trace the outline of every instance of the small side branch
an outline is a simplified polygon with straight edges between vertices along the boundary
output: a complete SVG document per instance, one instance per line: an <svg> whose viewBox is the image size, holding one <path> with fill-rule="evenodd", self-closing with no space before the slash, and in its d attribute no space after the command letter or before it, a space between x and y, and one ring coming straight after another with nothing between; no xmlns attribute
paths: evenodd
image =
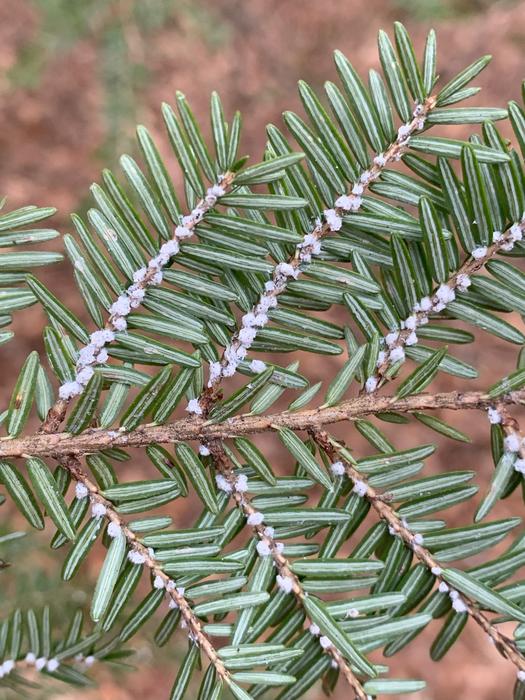
<svg viewBox="0 0 525 700"><path fill-rule="evenodd" d="M185 596L182 588L177 587L175 582L164 572L160 564L155 558L154 551L147 547L139 541L134 531L129 528L126 523L116 511L112 502L102 496L96 484L92 482L84 471L78 459L71 455L60 463L69 471L74 480L85 488L91 501L95 517L103 517L114 526L114 532L125 537L135 564L143 566L150 570L156 586L164 588L171 601L171 607L179 609L188 631L189 638L201 648L215 668L219 677L228 685L231 681L231 675L220 658Z"/></svg>
<svg viewBox="0 0 525 700"><path fill-rule="evenodd" d="M467 613L488 635L501 655L513 663L519 673L525 671L525 659L512 641L498 630L473 602L448 586L441 575L442 569L439 563L422 544L418 535L410 530L388 502L369 485L365 478L346 458L342 450L342 446L325 431L317 430L311 432L313 439L333 461L339 461L344 464L347 477L355 484L357 492L368 500L380 519L387 524L391 534L398 537L413 551L416 558L430 570L437 580L442 584L453 600L454 609L460 614Z"/></svg>
<svg viewBox="0 0 525 700"><path fill-rule="evenodd" d="M258 512L253 506L244 489L244 485L239 489L239 480L235 478L230 462L220 442L215 440L209 447L215 468L222 479L218 480L223 489L227 491L245 516L259 541L257 548L259 556L272 556L277 572L277 582L280 589L287 593L293 594L301 608L306 594L297 575L292 571L289 561L282 553L283 545L275 540L273 529L265 524L262 513ZM335 645L326 638L326 646L322 645L324 650L332 659L352 689L357 700L368 700L369 697L348 662Z"/></svg>

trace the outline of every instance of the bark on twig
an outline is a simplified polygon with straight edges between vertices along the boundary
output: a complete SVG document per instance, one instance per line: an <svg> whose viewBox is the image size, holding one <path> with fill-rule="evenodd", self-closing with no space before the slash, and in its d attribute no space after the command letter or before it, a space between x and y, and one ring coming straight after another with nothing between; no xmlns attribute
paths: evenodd
<svg viewBox="0 0 525 700"><path fill-rule="evenodd" d="M484 410L495 405L516 405L525 404L525 390L518 390L493 400L486 392L451 392L432 394L422 394L401 399L391 396L362 395L330 407L323 407L291 413L287 411L262 416L245 414L231 418L219 424L196 417L182 419L166 425L143 425L129 432L96 428L87 430L75 436L65 433L36 434L22 438L0 440L0 459L33 456L62 456L68 454L82 455L114 447L129 448L146 446L153 443L162 444L192 440L197 440L206 442L272 431L285 427L294 430L308 430L347 420L357 420L367 416L389 411L408 413L430 410Z"/></svg>

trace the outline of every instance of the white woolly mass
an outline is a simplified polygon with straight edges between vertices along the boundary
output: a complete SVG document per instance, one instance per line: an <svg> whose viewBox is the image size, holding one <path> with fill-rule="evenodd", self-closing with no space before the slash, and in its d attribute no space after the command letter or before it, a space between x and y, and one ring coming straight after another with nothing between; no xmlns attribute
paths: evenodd
<svg viewBox="0 0 525 700"><path fill-rule="evenodd" d="M106 344L111 342L115 340L115 336L114 332L110 329L102 329L92 333L90 336L90 340L92 344L99 348L101 348Z"/></svg>
<svg viewBox="0 0 525 700"><path fill-rule="evenodd" d="M366 482L359 480L355 480L353 488L353 492L355 492L358 496L363 497L365 496L368 490L368 486L367 486Z"/></svg>
<svg viewBox="0 0 525 700"><path fill-rule="evenodd" d="M216 361L209 364L209 376L208 387L211 387L222 374L222 367L220 362Z"/></svg>
<svg viewBox="0 0 525 700"><path fill-rule="evenodd" d="M424 538L422 534L418 533L416 533L413 540L416 545L422 545L424 541Z"/></svg>
<svg viewBox="0 0 525 700"><path fill-rule="evenodd" d="M165 583L164 579L160 575L156 575L153 582L153 587L160 590L165 588Z"/></svg>
<svg viewBox="0 0 525 700"><path fill-rule="evenodd" d="M338 198L335 203L336 208L341 209L345 211L358 211L362 203L362 198L354 193L350 195L343 195Z"/></svg>
<svg viewBox="0 0 525 700"><path fill-rule="evenodd" d="M240 474L237 478L235 484L235 490L242 493L247 491L248 489L248 477L244 474Z"/></svg>
<svg viewBox="0 0 525 700"><path fill-rule="evenodd" d="M390 332L385 336L385 341L387 346L390 347L395 344L399 337L399 330L395 330Z"/></svg>
<svg viewBox="0 0 525 700"><path fill-rule="evenodd" d="M464 601L459 597L455 599L454 599L452 603L452 606L456 613L460 613L459 614L468 612L468 608Z"/></svg>
<svg viewBox="0 0 525 700"><path fill-rule="evenodd" d="M247 519L247 524L251 526L255 526L260 525L264 521L264 517L263 513L255 511L256 512L250 513L250 514Z"/></svg>
<svg viewBox="0 0 525 700"><path fill-rule="evenodd" d="M447 304L455 300L455 291L447 284L441 284L437 290L435 295L439 302L444 303L442 304Z"/></svg>
<svg viewBox="0 0 525 700"><path fill-rule="evenodd" d="M131 309L130 301L127 295L120 295L117 299L110 307L109 311L112 316L125 316L129 314Z"/></svg>
<svg viewBox="0 0 525 700"><path fill-rule="evenodd" d="M517 673L517 677L520 682L525 682L525 671L523 670L518 670Z"/></svg>
<svg viewBox="0 0 525 700"><path fill-rule="evenodd" d="M276 581L278 586L283 592L287 594L292 592L293 588L293 579L288 576L276 575Z"/></svg>
<svg viewBox="0 0 525 700"><path fill-rule="evenodd" d="M312 634L314 636L318 636L320 633L320 629L318 625L314 623L311 623L308 628L311 635Z"/></svg>
<svg viewBox="0 0 525 700"><path fill-rule="evenodd" d="M46 670L51 673L55 672L59 667L60 663L56 658L52 658L47 662L46 666Z"/></svg>
<svg viewBox="0 0 525 700"><path fill-rule="evenodd" d="M346 617L355 618L359 617L359 611L355 608L349 608L346 613Z"/></svg>
<svg viewBox="0 0 525 700"><path fill-rule="evenodd" d="M112 538L120 537L121 531L122 533L121 528L117 522L111 521L108 525L107 530L108 536Z"/></svg>
<svg viewBox="0 0 525 700"><path fill-rule="evenodd" d="M472 251L472 257L476 260L480 260L484 258L487 254L488 250L486 246L480 246Z"/></svg>
<svg viewBox="0 0 525 700"><path fill-rule="evenodd" d="M387 163L388 161L386 157L382 153L377 155L376 155L373 160L374 164L378 166L379 167L384 167Z"/></svg>
<svg viewBox="0 0 525 700"><path fill-rule="evenodd" d="M285 545L281 542L275 542L274 545L275 550L277 553L278 554L282 554L284 550Z"/></svg>
<svg viewBox="0 0 525 700"><path fill-rule="evenodd" d="M396 362L405 360L405 352L402 346L397 346L392 349L389 354L389 359L392 364L396 363Z"/></svg>
<svg viewBox="0 0 525 700"><path fill-rule="evenodd" d="M271 539L273 539L273 538L275 534L275 530L273 527L269 526L268 526L264 529L263 533L265 536Z"/></svg>
<svg viewBox="0 0 525 700"><path fill-rule="evenodd" d="M403 143L410 137L411 133L411 128L410 124L404 124L399 127L397 134L397 138L398 142Z"/></svg>
<svg viewBox="0 0 525 700"><path fill-rule="evenodd" d="M238 334L238 338L241 343L242 344L248 347L252 344L256 336L257 332L255 328L250 327L248 328L241 328Z"/></svg>
<svg viewBox="0 0 525 700"><path fill-rule="evenodd" d="M37 671L42 671L46 666L48 660L44 657L41 657L37 659L35 663L35 667Z"/></svg>
<svg viewBox="0 0 525 700"><path fill-rule="evenodd" d="M436 565L431 568L431 573L436 577L441 575L442 574L442 570L441 567Z"/></svg>
<svg viewBox="0 0 525 700"><path fill-rule="evenodd" d="M467 290L471 285L471 280L468 275L464 273L459 273L456 278L456 283L458 291L463 292Z"/></svg>
<svg viewBox="0 0 525 700"><path fill-rule="evenodd" d="M443 581L441 581L438 587L439 592L441 593L445 593L449 592L449 587L447 583Z"/></svg>
<svg viewBox="0 0 525 700"><path fill-rule="evenodd" d="M277 276L290 277L296 279L300 273L300 270L293 265L289 263L282 262L278 264L275 268L275 273Z"/></svg>
<svg viewBox="0 0 525 700"><path fill-rule="evenodd" d="M33 665L36 661L36 655L32 652L28 652L25 657L25 662L30 665Z"/></svg>
<svg viewBox="0 0 525 700"><path fill-rule="evenodd" d="M343 476L345 473L345 468L344 464L340 461L338 461L331 464L330 468L332 472L335 476Z"/></svg>
<svg viewBox="0 0 525 700"><path fill-rule="evenodd" d="M78 500L82 500L83 499L87 496L89 492L87 487L81 482L77 482L75 486L75 495Z"/></svg>
<svg viewBox="0 0 525 700"><path fill-rule="evenodd" d="M415 315L411 315L405 319L404 324L405 328L412 331L416 329L417 325L417 316Z"/></svg>
<svg viewBox="0 0 525 700"><path fill-rule="evenodd" d="M515 460L514 465L514 470L515 470L520 473L525 475L525 459L521 458L519 458Z"/></svg>
<svg viewBox="0 0 525 700"><path fill-rule="evenodd" d="M519 451L521 443L520 437L516 433L512 433L504 438L504 451L511 453L516 453Z"/></svg>
<svg viewBox="0 0 525 700"><path fill-rule="evenodd" d="M16 663L13 659L6 659L0 666L0 678L10 673L14 670Z"/></svg>
<svg viewBox="0 0 525 700"><path fill-rule="evenodd" d="M415 331L412 331L405 339L405 345L408 346L412 346L418 343L418 339L417 335Z"/></svg>
<svg viewBox="0 0 525 700"><path fill-rule="evenodd" d="M365 387L366 394L367 393L373 393L377 387L379 380L377 377L373 376L366 378Z"/></svg>
<svg viewBox="0 0 525 700"><path fill-rule="evenodd" d="M383 365L387 358L387 353L384 351L379 351L377 359L376 365L377 369Z"/></svg>
<svg viewBox="0 0 525 700"><path fill-rule="evenodd" d="M323 213L326 221L331 231L335 232L340 230L342 226L342 219L335 209L326 209Z"/></svg>
<svg viewBox="0 0 525 700"><path fill-rule="evenodd" d="M255 359L251 361L250 366L251 371L258 374L264 372L267 366L264 361L259 360Z"/></svg>
<svg viewBox="0 0 525 700"><path fill-rule="evenodd" d="M321 646L323 649L327 649L331 647L332 643L328 637L323 635L319 638L319 642Z"/></svg>
<svg viewBox="0 0 525 700"><path fill-rule="evenodd" d="M200 444L198 450L200 455L203 456L209 456L210 454L210 449L204 444Z"/></svg>
<svg viewBox="0 0 525 700"><path fill-rule="evenodd" d="M143 565L146 560L145 556L137 550L131 549L127 555L128 560L132 563L136 565Z"/></svg>
<svg viewBox="0 0 525 700"><path fill-rule="evenodd" d="M220 490L226 493L230 493L233 491L233 487L231 483L221 474L216 474L215 479L217 486Z"/></svg>
<svg viewBox="0 0 525 700"><path fill-rule="evenodd" d="M198 398L194 398L189 401L187 406L185 410L190 413L197 415L202 415L203 411Z"/></svg>
<svg viewBox="0 0 525 700"><path fill-rule="evenodd" d="M59 395L60 399L64 400L68 400L82 393L83 389L82 385L76 381L70 381L66 382L59 387Z"/></svg>
<svg viewBox="0 0 525 700"><path fill-rule="evenodd" d="M421 311L426 312L430 311L432 307L432 301L430 297L426 296L421 299L419 303Z"/></svg>
<svg viewBox="0 0 525 700"><path fill-rule="evenodd" d="M271 554L271 549L269 545L266 541L261 540L257 543L256 548L257 552L261 557L268 556Z"/></svg>
<svg viewBox="0 0 525 700"><path fill-rule="evenodd" d="M92 506L91 513L92 511L92 517L94 518L98 518L103 517L106 513L107 512L106 508L103 504L99 502L95 502Z"/></svg>
<svg viewBox="0 0 525 700"><path fill-rule="evenodd" d="M497 409L490 407L487 410L488 419L491 424L497 424L501 423L502 419L502 417L500 413Z"/></svg>
<svg viewBox="0 0 525 700"><path fill-rule="evenodd" d="M88 655L84 660L84 665L85 663L86 667L92 667L96 660L96 657L92 655Z"/></svg>

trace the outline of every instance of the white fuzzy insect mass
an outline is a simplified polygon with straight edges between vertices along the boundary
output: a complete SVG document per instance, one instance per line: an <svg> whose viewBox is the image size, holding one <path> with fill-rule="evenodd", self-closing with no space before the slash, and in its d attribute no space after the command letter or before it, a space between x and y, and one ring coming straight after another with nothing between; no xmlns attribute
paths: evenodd
<svg viewBox="0 0 525 700"><path fill-rule="evenodd" d="M95 502L92 506L91 513L92 511L92 517L94 518L98 518L102 517L107 513L106 508L103 504L99 502Z"/></svg>
<svg viewBox="0 0 525 700"><path fill-rule="evenodd" d="M365 389L366 393L373 393L376 389L380 380L378 378L374 376L371 376L366 379L365 385Z"/></svg>
<svg viewBox="0 0 525 700"><path fill-rule="evenodd" d="M77 482L75 485L75 495L78 500L81 500L88 496L89 491L85 484L81 482Z"/></svg>
<svg viewBox="0 0 525 700"><path fill-rule="evenodd" d="M338 461L331 464L330 468L332 472L335 476L343 476L345 473L345 468L344 464L340 461Z"/></svg>
<svg viewBox="0 0 525 700"><path fill-rule="evenodd" d="M271 553L271 549L269 545L266 541L262 540L260 540L257 544L256 546L257 552L261 557L269 556Z"/></svg>
<svg viewBox="0 0 525 700"><path fill-rule="evenodd" d="M264 521L264 517L263 513L255 511L256 512L250 513L250 514L247 519L247 524L251 526L256 526L260 525Z"/></svg>
<svg viewBox="0 0 525 700"><path fill-rule="evenodd" d="M187 406L185 410L190 413L197 415L202 415L203 412L199 402L199 398L194 398L189 401Z"/></svg>
<svg viewBox="0 0 525 700"><path fill-rule="evenodd" d="M111 521L108 525L107 530L109 537L114 538L119 537L122 531L120 526L115 522Z"/></svg>
<svg viewBox="0 0 525 700"><path fill-rule="evenodd" d="M514 465L514 470L524 475L525 475L525 459L521 458L519 458L515 460Z"/></svg>
<svg viewBox="0 0 525 700"><path fill-rule="evenodd" d="M516 453L519 451L521 443L520 437L515 433L511 433L505 437L504 442L504 448L506 452L512 453Z"/></svg>
<svg viewBox="0 0 525 700"><path fill-rule="evenodd" d="M218 489L226 493L230 493L233 491L233 487L231 483L221 474L216 474L215 479Z"/></svg>
<svg viewBox="0 0 525 700"><path fill-rule="evenodd" d="M144 555L136 550L132 549L128 553L127 557L131 563L135 564L136 565L141 565L145 563L146 559Z"/></svg>
<svg viewBox="0 0 525 700"><path fill-rule="evenodd" d="M472 251L472 257L476 260L480 260L484 258L487 254L488 250L486 246L480 246Z"/></svg>
<svg viewBox="0 0 525 700"><path fill-rule="evenodd" d="M160 575L156 575L153 582L153 587L156 589L160 589L158 590L165 588L165 583L164 579Z"/></svg>
<svg viewBox="0 0 525 700"><path fill-rule="evenodd" d="M250 366L251 371L258 374L264 372L267 366L264 361L259 360L255 359L251 361Z"/></svg>
<svg viewBox="0 0 525 700"><path fill-rule="evenodd" d="M352 489L358 496L363 497L365 496L368 490L368 486L365 482L360 480L356 480L354 483L353 489Z"/></svg>
<svg viewBox="0 0 525 700"><path fill-rule="evenodd" d="M397 346L392 349L389 354L389 359L392 364L401 361L401 362L405 360L405 352L403 346Z"/></svg>
<svg viewBox="0 0 525 700"><path fill-rule="evenodd" d="M288 576L277 575L276 580L278 587L285 593L291 593L293 589L293 579Z"/></svg>
<svg viewBox="0 0 525 700"><path fill-rule="evenodd" d="M487 415L490 423L493 424L497 424L501 423L502 419L502 417L500 413L497 409L490 407L487 410Z"/></svg>
<svg viewBox="0 0 525 700"><path fill-rule="evenodd" d="M248 489L248 477L244 474L240 474L237 478L235 483L235 487L236 491L241 492L246 492Z"/></svg>
<svg viewBox="0 0 525 700"><path fill-rule="evenodd" d="M46 670L51 673L55 672L59 667L60 665L59 661L55 658L51 658L47 663L46 666Z"/></svg>
<svg viewBox="0 0 525 700"><path fill-rule="evenodd" d="M327 649L331 647L332 643L328 637L323 635L319 638L319 642L321 646L323 649Z"/></svg>

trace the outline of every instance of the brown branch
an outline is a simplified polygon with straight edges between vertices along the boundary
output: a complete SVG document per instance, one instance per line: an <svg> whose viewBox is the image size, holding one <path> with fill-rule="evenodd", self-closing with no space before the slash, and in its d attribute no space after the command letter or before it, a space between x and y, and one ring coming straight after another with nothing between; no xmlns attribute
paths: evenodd
<svg viewBox="0 0 525 700"><path fill-rule="evenodd" d="M516 405L525 404L525 389L503 395L496 400L483 391L424 394L398 399L394 396L361 395L330 407L326 406L298 412L283 412L261 416L244 414L229 419L220 424L197 417L182 419L166 425L143 425L129 432L97 428L89 429L75 436L65 433L37 434L17 439L5 438L0 441L0 459L22 457L29 455L52 456L62 456L68 454L82 455L114 447L128 448L145 446L154 443L163 444L190 440L209 441L272 431L285 427L295 430L307 430L343 421L360 419L365 416L390 411L409 413L428 410L484 410L495 405Z"/></svg>
<svg viewBox="0 0 525 700"><path fill-rule="evenodd" d="M442 569L439 563L432 555L418 540L417 534L409 530L386 499L376 492L374 488L370 486L365 478L346 457L341 445L325 431L317 430L311 430L311 434L314 440L333 461L340 461L344 463L346 475L355 483L360 482L366 485L366 492L364 496L368 500L380 519L387 524L391 533L401 538L404 543L413 551L416 558L430 570L438 581L445 582L440 573ZM462 592L461 597L466 607L466 611L488 635L493 641L495 646L503 657L511 661L519 671L525 671L525 659L519 651L513 641L501 633L480 610L474 602L470 601Z"/></svg>

